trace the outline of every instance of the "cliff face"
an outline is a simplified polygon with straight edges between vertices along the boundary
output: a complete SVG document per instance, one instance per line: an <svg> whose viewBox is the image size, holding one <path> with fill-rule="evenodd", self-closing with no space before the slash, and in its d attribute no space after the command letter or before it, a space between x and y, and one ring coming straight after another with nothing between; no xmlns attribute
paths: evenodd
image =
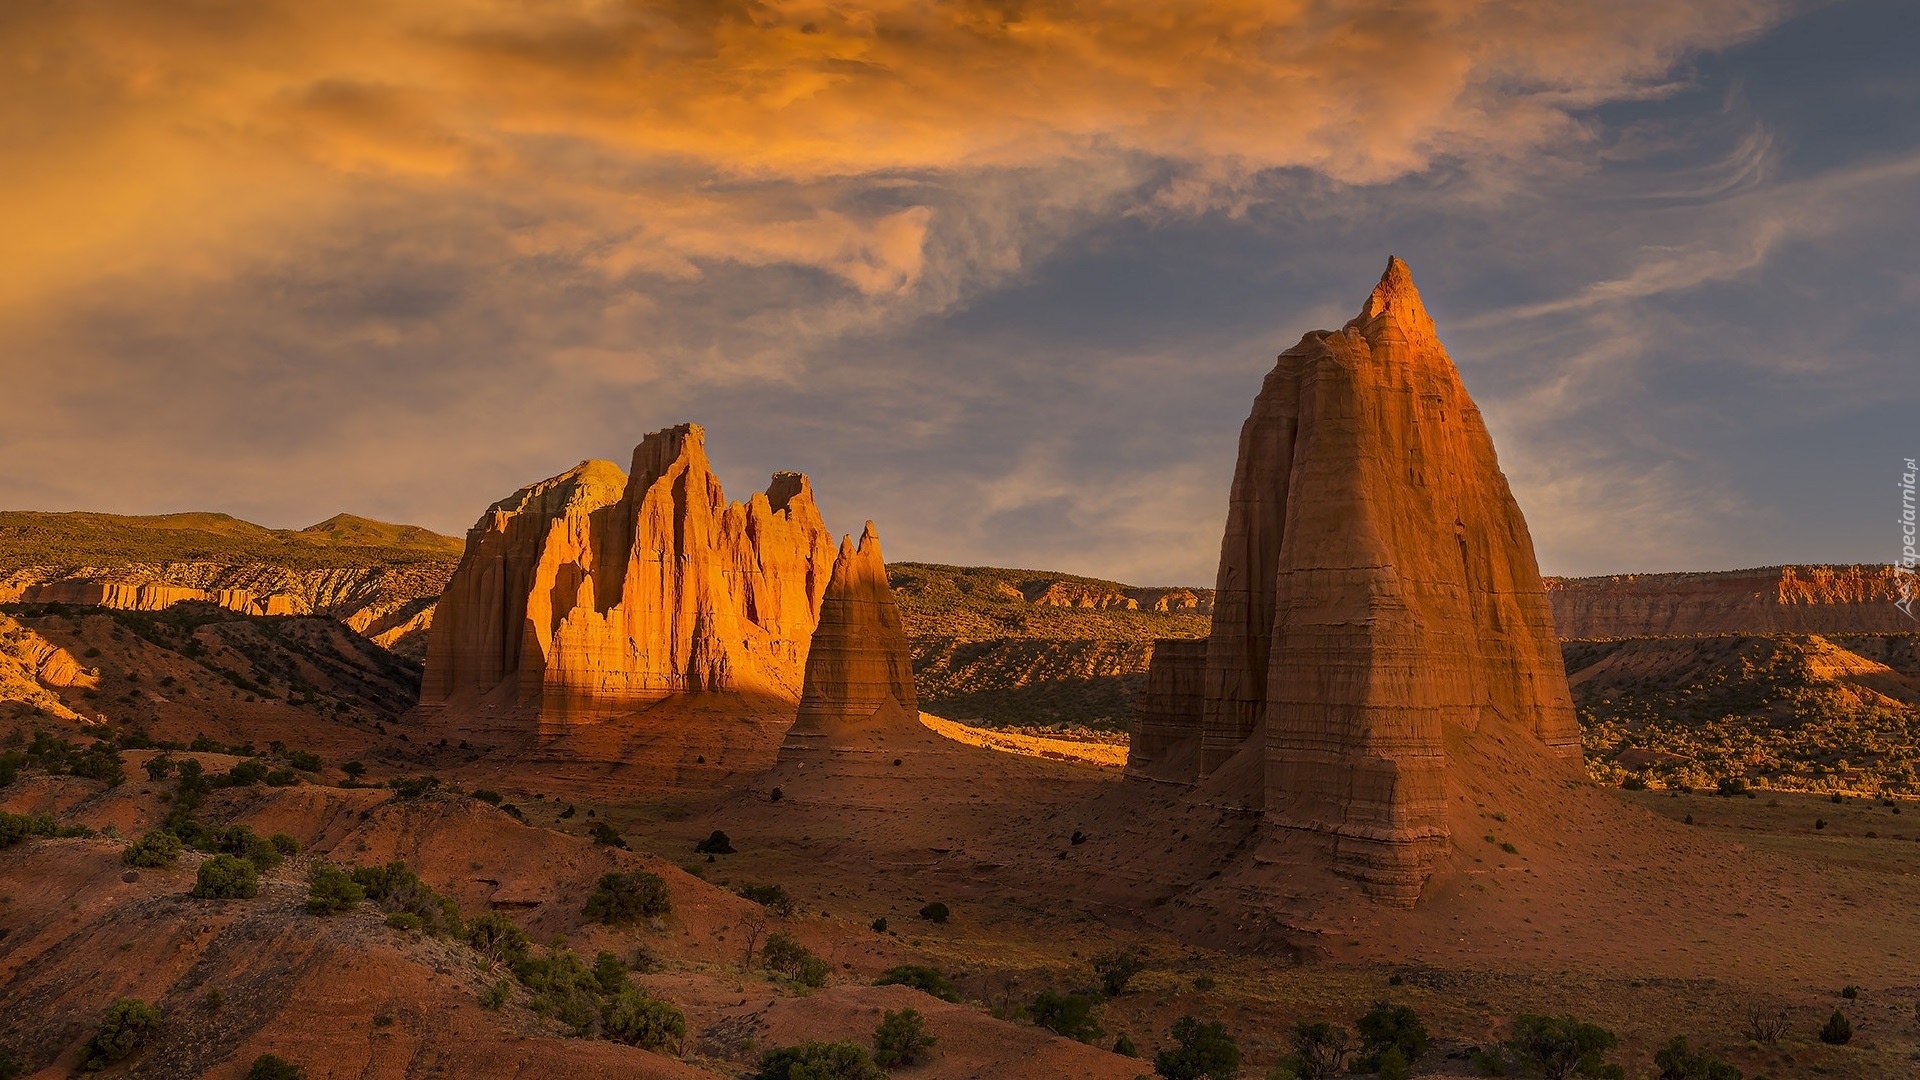
<svg viewBox="0 0 1920 1080"><path fill-rule="evenodd" d="M1263 805L1268 826L1328 837L1336 870L1357 878L1374 894L1411 903L1448 845L1449 742L1478 733L1509 743L1542 774L1576 776L1579 735L1528 530L1497 463L1492 442L1439 339L1404 264L1395 259L1357 317L1340 330L1312 332L1277 360L1243 429L1223 543L1203 685L1195 781L1219 774L1253 778L1258 790L1233 793ZM1162 768L1143 756L1136 773Z"/></svg>
<svg viewBox="0 0 1920 1080"><path fill-rule="evenodd" d="M1900 577L1891 566L1787 566L1709 573L1670 573L1551 579L1546 582L1559 636L1570 639L1777 633L1902 633L1920 630L1920 626L1894 605L1902 598Z"/></svg>
<svg viewBox="0 0 1920 1080"><path fill-rule="evenodd" d="M421 706L461 713L456 730L522 732L530 713L548 735L630 712L671 696L704 691L761 694L791 702L799 696L807 652L832 565L833 547L804 476L784 472L746 503L728 503L705 455L703 431L691 424L652 433L635 450L630 476L608 462L588 462L494 504L469 533L467 549L434 616Z"/></svg>
<svg viewBox="0 0 1920 1080"><path fill-rule="evenodd" d="M890 589L879 541L872 522L868 522L856 548L851 538L844 538L833 568L806 663L804 683L795 724L789 733L789 741L814 739L830 743L866 729L918 723L918 708L907 637Z"/></svg>

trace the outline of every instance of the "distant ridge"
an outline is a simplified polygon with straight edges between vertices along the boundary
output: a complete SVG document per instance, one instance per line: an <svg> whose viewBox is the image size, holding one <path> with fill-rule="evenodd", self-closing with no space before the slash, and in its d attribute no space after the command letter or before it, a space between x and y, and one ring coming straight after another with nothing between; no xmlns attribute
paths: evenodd
<svg viewBox="0 0 1920 1080"><path fill-rule="evenodd" d="M418 526L388 523L343 513L301 530L274 530L223 513L195 512L142 516L84 512L0 511L0 573L32 566L108 567L182 561L251 561L302 569L366 566L370 563L400 564L437 559L458 559L463 542Z"/></svg>

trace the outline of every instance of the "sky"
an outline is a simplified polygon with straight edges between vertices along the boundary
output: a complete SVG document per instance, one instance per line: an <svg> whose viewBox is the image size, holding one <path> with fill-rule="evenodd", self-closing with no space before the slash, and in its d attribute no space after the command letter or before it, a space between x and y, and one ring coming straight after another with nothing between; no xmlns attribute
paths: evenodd
<svg viewBox="0 0 1920 1080"><path fill-rule="evenodd" d="M729 495L744 499L779 468L806 471L836 531L876 520L890 558L1063 570L1143 584L1211 584L1239 427L1276 353L1355 314L1391 253L1405 259L1489 427L1548 574L1725 569L1790 562L1890 562L1898 553L1899 472L1920 446L1920 18L1907 1L1617 0L1002 0L419 0L29 0L0 6L0 508L140 513L211 509L285 528L346 511L460 534L494 498L593 456L625 463L646 431L697 420Z"/></svg>

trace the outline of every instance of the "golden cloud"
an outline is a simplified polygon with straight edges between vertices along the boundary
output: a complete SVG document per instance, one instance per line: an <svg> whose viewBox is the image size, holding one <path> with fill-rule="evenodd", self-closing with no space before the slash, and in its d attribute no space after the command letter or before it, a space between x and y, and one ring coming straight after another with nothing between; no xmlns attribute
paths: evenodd
<svg viewBox="0 0 1920 1080"><path fill-rule="evenodd" d="M1686 50L1724 45L1765 27L1779 12L1744 0L1349 0L1002 0L548 0L425 0L404 4L349 0L107 0L9 4L1 15L0 124L9 152L0 187L13 254L0 271L0 305L21 305L68 286L127 274L222 275L253 252L337 229L378 200L418 195L473 204L522 251L622 275L698 276L713 261L816 268L870 299L1018 265L1021 226L992 222L1012 188L983 179L1009 172L1048 176L1046 200L1082 209L1137 197L1179 211L1214 205L1212 194L1266 168L1308 168L1345 183L1383 182L1445 158L1502 161L1580 134L1579 108L1655 89ZM929 237L941 214L977 215L986 234L952 244L961 266L929 266Z"/></svg>

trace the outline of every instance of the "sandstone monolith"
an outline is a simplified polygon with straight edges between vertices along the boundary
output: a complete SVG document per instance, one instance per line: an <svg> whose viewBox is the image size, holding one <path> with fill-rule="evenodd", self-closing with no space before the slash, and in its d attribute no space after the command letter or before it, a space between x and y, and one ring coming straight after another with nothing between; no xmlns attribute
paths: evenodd
<svg viewBox="0 0 1920 1080"><path fill-rule="evenodd" d="M1394 258L1357 317L1337 331L1314 331L1277 359L1242 430L1217 578L1214 619L1204 665L1191 782L1226 773L1257 778L1259 790L1236 793L1263 810L1268 829L1309 833L1327 839L1334 869L1357 879L1374 895L1411 903L1449 845L1449 769L1472 767L1449 754L1455 737L1476 732L1511 746L1541 774L1573 776L1580 740L1528 529L1497 462L1491 438L1435 331L1405 264ZM1175 763L1146 757L1196 718L1159 716L1131 773L1164 776ZM1258 769L1226 766L1259 754ZM1193 656L1168 657L1191 673Z"/></svg>
<svg viewBox="0 0 1920 1080"><path fill-rule="evenodd" d="M688 423L649 434L635 450L630 474L605 461L589 461L494 504L469 533L465 552L433 619L421 700L424 711L446 715L452 731L510 735L534 728L546 736L617 717L676 695L705 692L757 695L793 703L800 691L806 656L832 566L833 547L804 475L782 472L746 503L729 503L708 462L701 428Z"/></svg>
<svg viewBox="0 0 1920 1080"><path fill-rule="evenodd" d="M890 587L877 533L869 520L856 546L851 536L843 538L811 642L796 722L788 733L788 745L830 745L905 724L918 728L918 711L908 639Z"/></svg>

